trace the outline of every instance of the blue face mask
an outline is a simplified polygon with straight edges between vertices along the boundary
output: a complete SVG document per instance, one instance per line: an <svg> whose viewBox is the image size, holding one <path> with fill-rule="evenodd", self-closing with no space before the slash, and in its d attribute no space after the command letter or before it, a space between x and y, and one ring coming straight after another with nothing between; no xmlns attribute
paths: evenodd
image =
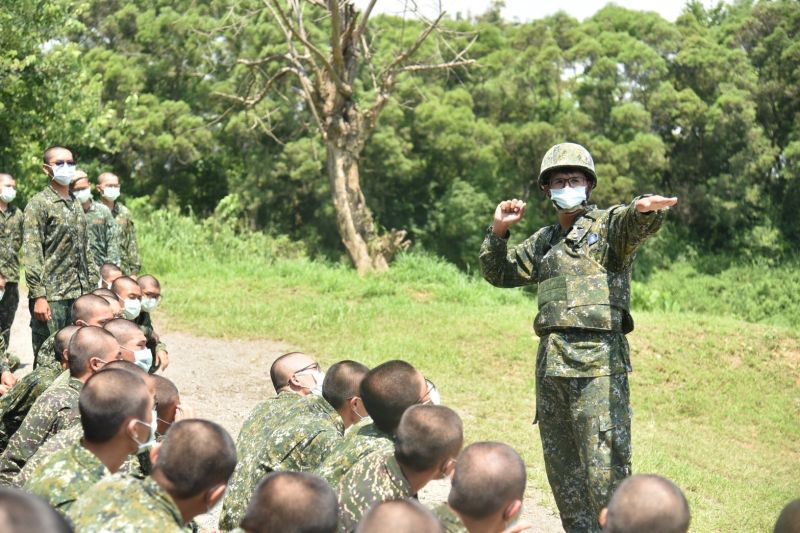
<svg viewBox="0 0 800 533"><path fill-rule="evenodd" d="M587 200L585 186L579 186L577 187L565 187L561 189L550 189L551 200L558 211L565 212L573 212Z"/></svg>

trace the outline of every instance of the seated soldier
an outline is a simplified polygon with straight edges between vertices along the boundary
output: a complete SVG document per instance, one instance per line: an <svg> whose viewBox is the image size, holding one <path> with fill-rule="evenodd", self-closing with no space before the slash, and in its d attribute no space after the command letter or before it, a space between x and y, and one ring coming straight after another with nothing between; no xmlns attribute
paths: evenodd
<svg viewBox="0 0 800 533"><path fill-rule="evenodd" d="M47 439L67 426L77 408L79 395L84 383L108 362L121 358L120 349L114 337L99 327L87 326L77 331L70 341L68 350L69 372L70 379L63 385L49 387L36 401L17 432L12 436L7 447L0 457L0 484L7 485L15 483L15 478L27 461Z"/></svg>
<svg viewBox="0 0 800 533"><path fill-rule="evenodd" d="M78 442L53 454L33 472L23 488L44 499L64 515L77 498L104 477L118 471L127 458L138 450L139 446L148 441L153 420L154 398L142 378L122 369L105 368L88 379L81 391L79 401L80 423L84 437Z"/></svg>
<svg viewBox="0 0 800 533"><path fill-rule="evenodd" d="M276 472L269 475L261 481L254 492L240 526L247 533L336 533L338 514L336 495L323 479L313 474L296 472Z"/></svg>
<svg viewBox="0 0 800 533"><path fill-rule="evenodd" d="M25 376L20 381L8 394L0 398L0 452L5 449L11 436L16 432L35 401L53 382L68 364L67 360L68 344L73 335L80 327L71 325L58 331L54 338L54 356L60 368L54 368L48 365L41 366Z"/></svg>
<svg viewBox="0 0 800 533"><path fill-rule="evenodd" d="M469 446L459 455L454 471L448 502L436 508L434 512L443 523L448 533L502 533L520 513L526 484L526 473L524 463L519 455L508 445L495 442L478 442Z"/></svg>
<svg viewBox="0 0 800 533"><path fill-rule="evenodd" d="M123 353L129 354L135 364L139 366L147 372L150 368L152 363L152 354L146 345L147 341L144 334L138 326L132 321L122 318L117 318L108 322L103 328L113 335L117 340Z"/></svg>
<svg viewBox="0 0 800 533"><path fill-rule="evenodd" d="M684 533L688 530L690 522L690 512L688 504L681 490L669 480L657 475L634 475L623 480L613 494L607 507L600 512L599 521L603 532L616 533Z"/></svg>
<svg viewBox="0 0 800 533"><path fill-rule="evenodd" d="M328 456L316 471L323 478L333 487L337 486L341 477L363 457L376 451L392 451L394 447L394 433L403 414L409 406L430 401L425 377L409 363L398 360L392 360L379 365L370 371L364 379L360 389L360 398L363 402L363 407L371 420L366 418L351 430L344 439ZM366 413L359 412L357 402L354 408L360 417Z"/></svg>
<svg viewBox="0 0 800 533"><path fill-rule="evenodd" d="M126 276L122 276L113 282L111 289L116 295L119 300L122 307L123 318L133 321L138 317L141 311L141 303L142 291L136 280Z"/></svg>
<svg viewBox="0 0 800 533"><path fill-rule="evenodd" d="M92 294L87 294L77 298L71 307L71 312L70 317L73 325L82 326L89 325L102 327L105 323L113 318L113 310L103 298ZM49 366L53 368L58 368L61 366L52 358L55 333L44 341L39 351L35 354L34 365L34 369L41 365Z"/></svg>
<svg viewBox="0 0 800 533"><path fill-rule="evenodd" d="M305 413L289 412L273 419L267 431L257 437L258 441L249 456L239 452L239 463L236 476L237 484L231 487L223 502L226 513L233 525L238 522L258 482L269 473L279 471L309 472L316 468L330 451L341 439L345 429L353 424L357 418L347 401L358 393L361 381L369 369L363 365L353 361L342 361L331 366L323 381L323 396L310 395L300 400L301 408L307 408Z"/></svg>
<svg viewBox="0 0 800 533"><path fill-rule="evenodd" d="M2 516L2 533L31 533L36 532L59 533L72 533L73 529L67 521L47 504L39 498L16 488L8 487L0 487L0 516Z"/></svg>
<svg viewBox="0 0 800 533"><path fill-rule="evenodd" d="M800 533L800 499L796 499L788 503L784 508L778 518L774 527L773 533Z"/></svg>
<svg viewBox="0 0 800 533"><path fill-rule="evenodd" d="M83 437L83 429L80 422L80 417L77 417L65 428L44 442L20 471L15 480L16 486L25 486L35 471L54 454L79 442ZM126 371L133 374L144 381L150 395L157 403L156 384L150 375L133 362L121 359L108 362L101 370L116 369ZM125 471L129 472L133 475L138 475L147 467L146 474L149 474L149 449L147 453L138 453L135 460L131 459L126 461ZM140 463L144 456L148 456L144 464Z"/></svg>
<svg viewBox="0 0 800 533"><path fill-rule="evenodd" d="M78 531L85 533L109 532L146 531L165 533L182 533L186 524L196 516L205 513L221 499L236 463L236 452L233 440L221 426L206 420L193 419L179 421L172 426L162 442L152 447L151 456L154 465L152 475L144 480L116 475L100 481L79 498L70 510L69 516Z"/></svg>
<svg viewBox="0 0 800 533"><path fill-rule="evenodd" d="M157 308L161 300L161 287L159 282L153 275L143 275L136 280L142 291L142 296L141 313L135 320L148 339L148 347L153 352L154 358L153 366L150 371L151 373L158 369L165 370L169 364L169 357L166 345L160 338L156 332L152 323L151 313Z"/></svg>
<svg viewBox="0 0 800 533"><path fill-rule="evenodd" d="M422 532L433 533L445 533L445 529L434 514L414 499L403 499L382 502L372 507L359 522L355 530L356 533L382 533L388 531L395 533L418 533Z"/></svg>
<svg viewBox="0 0 800 533"><path fill-rule="evenodd" d="M123 276L123 272L117 265L109 263L105 263L99 268L100 279L98 284L98 288L104 288L110 290L114 281Z"/></svg>
<svg viewBox="0 0 800 533"><path fill-rule="evenodd" d="M320 377L313 374L320 371L319 364L308 355L298 352L290 352L280 356L273 361L270 370L270 377L276 395L258 404L243 423L236 443L238 455L242 458L256 456L259 444L272 424L274 418L296 416L308 406L299 406L301 397L309 395ZM253 462L239 462L229 485L220 516L219 525L221 530L232 530L237 526L257 479L250 481L256 475Z"/></svg>
<svg viewBox="0 0 800 533"><path fill-rule="evenodd" d="M463 426L460 418L451 408L434 405L417 405L406 410L397 428L394 452L377 451L360 460L351 470L344 475L336 489L340 512L339 531L351 532L371 506L384 501L414 497L429 481L450 475L463 444Z"/></svg>

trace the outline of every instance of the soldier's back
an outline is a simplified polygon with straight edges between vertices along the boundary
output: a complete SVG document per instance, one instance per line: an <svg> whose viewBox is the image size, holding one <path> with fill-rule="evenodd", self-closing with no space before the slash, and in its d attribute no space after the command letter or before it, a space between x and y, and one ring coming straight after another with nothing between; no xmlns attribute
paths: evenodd
<svg viewBox="0 0 800 533"><path fill-rule="evenodd" d="M0 451L5 450L11 437L16 433L35 402L57 377L60 372L55 369L47 367L39 367L22 378L7 394L0 398Z"/></svg>
<svg viewBox="0 0 800 533"><path fill-rule="evenodd" d="M324 478L332 487L336 487L344 475L365 456L378 451L390 451L394 449L394 441L392 436L376 427L369 419L365 419L349 430L342 441L335 447L314 472Z"/></svg>
<svg viewBox="0 0 800 533"><path fill-rule="evenodd" d="M177 533L184 531L181 513L170 496L151 478L143 480L119 474L115 474L100 481L82 495L69 510L68 515L76 530L85 533L116 532L122 533L153 532Z"/></svg>
<svg viewBox="0 0 800 533"><path fill-rule="evenodd" d="M83 436L83 429L80 423L80 418L76 417L70 424L69 427L65 428L46 440L31 457L17 475L16 482L18 486L24 486L31 478L35 471L53 455L79 442Z"/></svg>
<svg viewBox="0 0 800 533"><path fill-rule="evenodd" d="M63 514L67 513L72 504L85 492L104 477L111 473L94 454L82 446L79 441L52 454L33 472L30 478L22 487L26 490L46 500L50 505Z"/></svg>
<svg viewBox="0 0 800 533"><path fill-rule="evenodd" d="M446 533L469 533L461 520L455 512L451 509L447 503L442 503L433 509L433 513L444 527Z"/></svg>

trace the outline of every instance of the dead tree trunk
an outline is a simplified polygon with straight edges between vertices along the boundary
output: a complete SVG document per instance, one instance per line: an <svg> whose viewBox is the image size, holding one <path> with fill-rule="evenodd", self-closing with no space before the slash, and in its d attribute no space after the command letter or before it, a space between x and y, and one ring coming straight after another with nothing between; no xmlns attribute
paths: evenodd
<svg viewBox="0 0 800 533"><path fill-rule="evenodd" d="M265 0L266 5L285 35L287 52L253 60L240 59L239 63L249 67L254 77L265 80L255 95L221 95L252 108L263 99L274 83L286 76L293 76L313 117L314 123L326 146L327 156L326 164L339 234L351 260L360 274L386 270L394 255L410 246L404 230L393 230L379 234L361 188L359 173L359 159L365 143L392 91L396 75L401 72L446 69L473 64L472 60L462 59L469 45L449 61L442 63L405 65L439 24L443 14L424 29L411 47L399 53L389 64L380 69L373 64L370 48L365 37L369 16L377 0L372 0L362 14L357 11L350 0L286 0L285 6L278 0ZM304 4L311 4L325 11L331 27L327 42L319 45L312 43L304 27ZM369 64L376 100L365 110L360 110L353 93L354 83L362 61ZM281 66L267 75L265 67L274 62Z"/></svg>

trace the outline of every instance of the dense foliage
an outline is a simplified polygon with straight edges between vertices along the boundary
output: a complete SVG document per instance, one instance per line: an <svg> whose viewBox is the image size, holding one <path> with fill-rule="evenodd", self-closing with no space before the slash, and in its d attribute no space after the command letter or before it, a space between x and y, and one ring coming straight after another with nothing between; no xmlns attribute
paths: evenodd
<svg viewBox="0 0 800 533"><path fill-rule="evenodd" d="M464 267L474 266L476 252L496 201L505 197L523 197L532 203L521 234L551 219L553 210L534 187L540 159L550 145L567 139L586 145L594 155L601 181L593 199L603 205L629 200L638 192L655 191L682 197L667 238L657 244L649 264L657 266L679 253L722 252L732 256L778 258L800 244L800 229L793 216L800 207L800 190L793 186L800 169L800 3L791 0L739 1L710 8L691 1L674 24L654 14L608 6L583 23L563 14L519 25L500 20L498 6L474 20L450 19L445 40L456 51L477 36L468 54L478 65L453 71L404 74L365 150L360 169L367 201L382 227L408 229L414 241ZM245 226L304 240L311 253L338 257L342 252L332 215L322 148L289 77L250 112L233 105L224 95L241 93L252 80L252 70L236 62L279 52L282 39L257 0L85 0L81 2L19 0L0 12L0 167L19 176L25 196L42 185L38 159L44 146L57 142L71 145L89 172L111 168L124 178L125 193L205 215L234 217ZM418 33L418 24L382 15L372 19L368 35L387 56ZM423 55L435 54L438 41L427 42ZM370 71L366 64L360 74L369 88Z"/></svg>

